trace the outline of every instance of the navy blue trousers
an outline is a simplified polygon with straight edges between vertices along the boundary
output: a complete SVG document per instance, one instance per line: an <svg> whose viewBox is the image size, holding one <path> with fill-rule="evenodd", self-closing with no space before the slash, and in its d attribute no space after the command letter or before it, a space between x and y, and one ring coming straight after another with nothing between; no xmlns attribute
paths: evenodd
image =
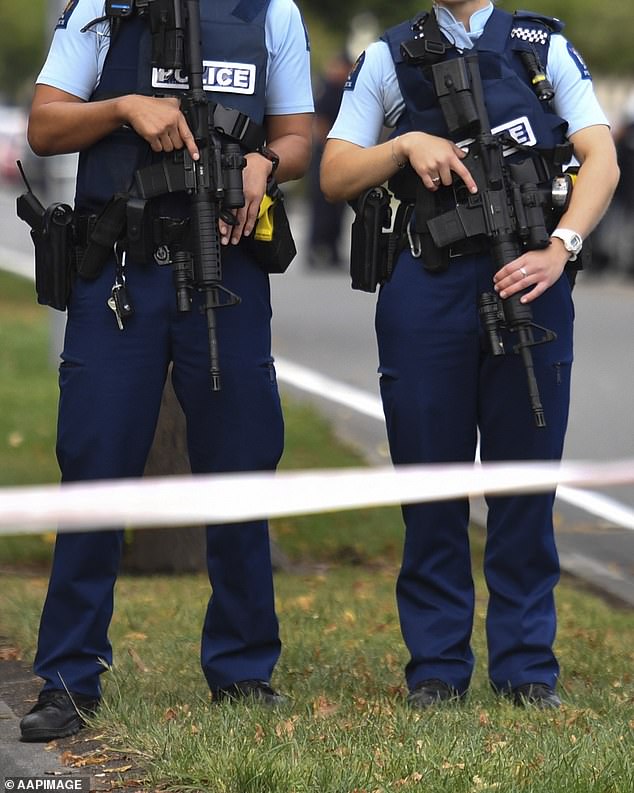
<svg viewBox="0 0 634 793"><path fill-rule="evenodd" d="M535 425L529 401L525 371L519 355L512 354L515 333L505 336L506 356L493 356L485 347L478 314L478 296L492 289L493 266L488 256L455 257L446 272L430 273L407 251L401 255L391 280L382 287L377 305L376 326L380 365L380 383L392 459L395 464L473 462L479 430L481 461L555 460L561 457L568 416L574 311L568 277L564 276L532 304L534 321L557 332L557 340L531 349L547 426L541 429ZM488 512L484 571L489 593L486 621L489 677L499 691L530 682L556 683L559 670L553 647L556 619L553 591L560 575L552 521L553 493L487 498ZM469 685L474 666L471 639L474 611L474 592L468 532L469 510L468 499L403 506L406 531L402 566L397 583L397 598L402 634L410 654L405 676L411 689L424 679L439 678L463 693Z"/></svg>
<svg viewBox="0 0 634 793"><path fill-rule="evenodd" d="M70 306L61 366L57 453L63 482L141 476L154 435L166 375L171 361L173 385L186 417L189 455L193 474L275 469L283 449L283 423L271 351L270 323L271 315L268 276L234 248L223 253L223 283L243 299L239 305L216 310L222 389L211 392L206 318L195 305L190 313L177 313L171 267L131 264L127 266L127 283L136 310L120 332L113 313L106 305L114 279L113 262L94 283L77 279ZM122 527L113 527L113 531L58 534L48 592L42 615L34 669L48 688L63 688L95 698L100 692L99 675L113 661L108 631L113 609L113 593L122 547ZM269 679L281 649L275 608L267 521L261 520L240 524L207 527L207 561L212 590L202 634L201 664L212 689L246 679Z"/></svg>

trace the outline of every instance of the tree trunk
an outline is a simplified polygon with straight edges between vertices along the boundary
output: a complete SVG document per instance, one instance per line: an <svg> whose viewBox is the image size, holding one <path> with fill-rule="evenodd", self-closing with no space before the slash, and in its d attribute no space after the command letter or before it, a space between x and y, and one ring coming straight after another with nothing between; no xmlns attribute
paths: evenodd
<svg viewBox="0 0 634 793"><path fill-rule="evenodd" d="M206 572L206 553L205 530L203 526L188 527L140 529L131 532L131 540L125 544L122 565L124 572L137 574ZM186 420L172 386L170 370L164 390L156 432L143 475L152 476L184 475L191 473L186 441ZM292 564L272 539L271 548L274 569L291 570Z"/></svg>
<svg viewBox="0 0 634 793"><path fill-rule="evenodd" d="M123 558L124 571L138 574L159 573L179 573L198 572L206 570L205 531L201 525L184 527L140 529L132 532L131 542L126 542ZM185 475L191 473L186 442L186 420L172 386L170 370L163 393L156 433L146 464L144 476L154 476Z"/></svg>

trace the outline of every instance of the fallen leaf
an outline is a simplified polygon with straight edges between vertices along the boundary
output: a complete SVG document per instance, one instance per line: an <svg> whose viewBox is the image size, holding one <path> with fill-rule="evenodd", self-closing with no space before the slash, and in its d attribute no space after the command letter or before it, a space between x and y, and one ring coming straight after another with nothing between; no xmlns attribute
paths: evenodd
<svg viewBox="0 0 634 793"><path fill-rule="evenodd" d="M142 673L146 673L150 670L144 663L135 649L131 647L128 647L128 653L132 660L138 671Z"/></svg>
<svg viewBox="0 0 634 793"><path fill-rule="evenodd" d="M328 700L323 696L319 696L313 703L313 714L317 717L327 717L332 715L338 711L339 705Z"/></svg>
<svg viewBox="0 0 634 793"><path fill-rule="evenodd" d="M295 730L295 725L298 719L298 716L294 716L289 719L283 722L278 723L275 728L275 733L278 738L289 737L293 735Z"/></svg>

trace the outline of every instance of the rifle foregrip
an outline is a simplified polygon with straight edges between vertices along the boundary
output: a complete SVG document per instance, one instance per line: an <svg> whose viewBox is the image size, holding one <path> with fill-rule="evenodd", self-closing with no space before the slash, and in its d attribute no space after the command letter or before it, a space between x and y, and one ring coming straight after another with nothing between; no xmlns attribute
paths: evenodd
<svg viewBox="0 0 634 793"><path fill-rule="evenodd" d="M218 224L218 216L216 203L204 194L194 194L192 198L191 209L192 207L194 258L195 266L197 273L196 281L201 286L206 286L221 281L221 259Z"/></svg>

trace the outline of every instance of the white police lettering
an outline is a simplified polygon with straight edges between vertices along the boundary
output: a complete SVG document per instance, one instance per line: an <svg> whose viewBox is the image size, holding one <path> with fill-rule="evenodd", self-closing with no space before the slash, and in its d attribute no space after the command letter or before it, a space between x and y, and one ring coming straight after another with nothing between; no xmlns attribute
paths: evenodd
<svg viewBox="0 0 634 793"><path fill-rule="evenodd" d="M493 134L497 134L502 132L507 131L514 140L521 145L532 146L537 142L528 118L524 116L499 126L492 130Z"/></svg>
<svg viewBox="0 0 634 793"><path fill-rule="evenodd" d="M522 146L534 146L537 141L528 118L523 116L498 126L492 129L492 134L496 135L505 132L515 141ZM506 157L518 150L510 144L503 143L503 153ZM473 137L459 142L456 145L465 150L473 143Z"/></svg>
<svg viewBox="0 0 634 793"><path fill-rule="evenodd" d="M164 88L168 87L173 88L188 89L188 81L187 74L178 68L177 70L171 69L155 68L153 71L152 86Z"/></svg>
<svg viewBox="0 0 634 793"><path fill-rule="evenodd" d="M203 61L203 86L205 90L231 93L248 94L253 94L255 90L256 69L255 65L249 64L209 61ZM154 67L152 77L152 86L159 89L186 90L189 86L187 75L180 70L162 69Z"/></svg>

